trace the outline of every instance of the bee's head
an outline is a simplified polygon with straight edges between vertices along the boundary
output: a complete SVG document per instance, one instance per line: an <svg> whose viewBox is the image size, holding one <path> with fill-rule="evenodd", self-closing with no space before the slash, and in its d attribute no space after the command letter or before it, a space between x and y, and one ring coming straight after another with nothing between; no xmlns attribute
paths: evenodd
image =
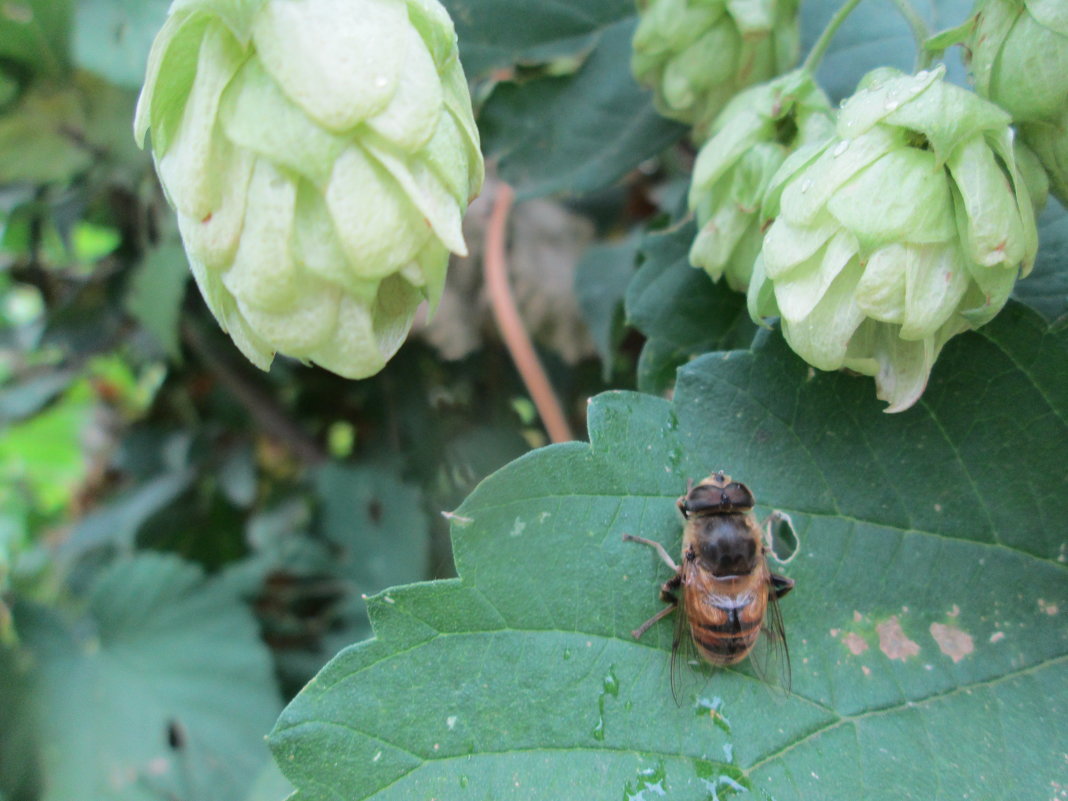
<svg viewBox="0 0 1068 801"><path fill-rule="evenodd" d="M729 475L719 472L710 476L692 488L680 503L680 508L687 517L691 514L703 515L726 514L751 511L755 504L755 499L747 486L739 482L732 481Z"/></svg>

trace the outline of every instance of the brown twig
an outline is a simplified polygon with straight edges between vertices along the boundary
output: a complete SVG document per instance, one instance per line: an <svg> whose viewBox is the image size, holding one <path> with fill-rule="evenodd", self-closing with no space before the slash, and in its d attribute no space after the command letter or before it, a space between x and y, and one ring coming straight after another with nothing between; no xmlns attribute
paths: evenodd
<svg viewBox="0 0 1068 801"><path fill-rule="evenodd" d="M199 326L186 318L181 325L181 335L183 340L205 366L248 412L259 428L269 436L281 442L300 460L306 464L313 465L326 461L327 454L317 441L292 420L273 398L263 392L243 375L221 354L214 349Z"/></svg>
<svg viewBox="0 0 1068 801"><path fill-rule="evenodd" d="M486 234L484 261L484 277L496 321L503 340L541 418L551 441L555 443L571 441L574 437L561 407L519 315L508 279L505 251L505 235L509 213L514 196L512 188L501 181L497 189Z"/></svg>

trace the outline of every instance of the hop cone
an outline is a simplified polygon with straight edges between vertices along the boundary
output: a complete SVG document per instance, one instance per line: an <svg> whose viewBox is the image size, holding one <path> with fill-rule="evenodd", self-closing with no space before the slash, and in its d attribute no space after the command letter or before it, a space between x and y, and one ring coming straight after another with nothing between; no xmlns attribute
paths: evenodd
<svg viewBox="0 0 1068 801"><path fill-rule="evenodd" d="M134 133L141 144L150 128L157 169L178 221L192 271L209 308L243 353L260 368L268 369L275 351L314 362L341 375L357 379L378 372L403 341L417 306L425 297L434 303L441 293L449 252L466 253L460 222L469 198L479 190L484 169L451 19L434 0L177 0L151 51L145 84L137 109Z"/></svg>
<svg viewBox="0 0 1068 801"><path fill-rule="evenodd" d="M796 0L639 0L639 22L633 41L632 71L638 81L653 88L658 111L665 116L693 125L697 139L703 139L714 119L732 97L742 89L769 79L791 67L797 58L799 39Z"/></svg>
<svg viewBox="0 0 1068 801"><path fill-rule="evenodd" d="M772 177L793 149L812 142L822 142L833 134L834 124L828 101L807 72L795 71L771 82L751 88L736 96L716 119L711 136L702 146L697 157L689 197L689 208L695 213L699 230L690 252L691 264L704 269L714 281L724 275L731 288L744 292L748 286L754 263L763 242L761 207Z"/></svg>
<svg viewBox="0 0 1068 801"><path fill-rule="evenodd" d="M943 81L943 69L907 77L885 68L870 74L839 114L837 136L822 146L798 150L775 175L764 212L776 220L768 231L749 289L750 312L756 317L780 314L783 334L793 349L812 365L826 371L844 367L876 377L879 398L890 402L887 411L904 411L920 397L936 357L948 338L989 321L1004 305L1018 275L1029 272L1038 246L1031 202L1016 167L1008 115L993 104Z"/></svg>
<svg viewBox="0 0 1068 801"><path fill-rule="evenodd" d="M973 35L969 44L972 71L977 92L995 102L1011 113L1023 140L1036 154L1049 174L1051 189L1062 202L1068 203L1068 1L1057 0L983 0L976 15Z"/></svg>

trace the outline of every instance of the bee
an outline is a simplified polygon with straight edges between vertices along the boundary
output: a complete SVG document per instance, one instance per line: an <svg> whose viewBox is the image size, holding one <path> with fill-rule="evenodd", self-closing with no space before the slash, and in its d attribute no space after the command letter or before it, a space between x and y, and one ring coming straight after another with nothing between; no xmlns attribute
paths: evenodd
<svg viewBox="0 0 1068 801"><path fill-rule="evenodd" d="M756 500L748 487L720 471L693 485L691 480L686 493L676 503L685 521L681 565L676 565L661 543L626 533L622 539L652 546L675 574L662 585L660 596L667 606L632 632L639 639L653 624L675 611L681 601L683 613L678 616L672 650L672 686L675 693L676 663L680 646L689 638L702 658L716 667L736 664L750 655L762 633L767 640L767 661L754 666L764 679L778 681L788 692L790 684L790 665L781 613L777 602L795 586L794 580L771 572L767 564L764 531L770 536L770 525L782 515L774 513L761 528L752 512ZM767 675L773 669L781 673L777 676Z"/></svg>

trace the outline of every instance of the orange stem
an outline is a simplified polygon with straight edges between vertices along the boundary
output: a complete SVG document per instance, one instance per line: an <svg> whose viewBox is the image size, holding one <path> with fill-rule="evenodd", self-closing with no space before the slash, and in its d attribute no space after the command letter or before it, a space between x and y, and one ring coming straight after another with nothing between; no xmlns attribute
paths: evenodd
<svg viewBox="0 0 1068 801"><path fill-rule="evenodd" d="M570 427L521 319L509 284L505 251L505 235L508 218L514 197L513 189L502 181L498 186L486 234L484 261L484 277L497 325L505 344L535 406L552 442L557 443L575 440Z"/></svg>

